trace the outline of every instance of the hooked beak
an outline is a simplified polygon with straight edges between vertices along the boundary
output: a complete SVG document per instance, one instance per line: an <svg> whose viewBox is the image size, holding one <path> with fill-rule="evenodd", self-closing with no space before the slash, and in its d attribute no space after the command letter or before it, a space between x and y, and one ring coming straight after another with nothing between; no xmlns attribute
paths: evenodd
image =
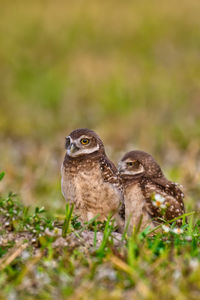
<svg viewBox="0 0 200 300"><path fill-rule="evenodd" d="M75 152L79 149L76 145L77 144L73 143L70 145L70 153L74 153Z"/></svg>

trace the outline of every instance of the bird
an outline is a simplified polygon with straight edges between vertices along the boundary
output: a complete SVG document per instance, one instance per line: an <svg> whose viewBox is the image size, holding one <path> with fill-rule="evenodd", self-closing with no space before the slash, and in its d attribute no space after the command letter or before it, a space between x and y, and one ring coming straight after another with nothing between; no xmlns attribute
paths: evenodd
<svg viewBox="0 0 200 300"><path fill-rule="evenodd" d="M85 128L73 130L66 138L65 143L66 153L61 168L61 185L62 193L67 202L74 205L74 213L78 216L81 223L88 222L96 216L98 215L98 220L104 222L110 214L114 217L118 226L119 231L123 229L124 224L123 215L124 209L122 209L123 205L123 185L117 169L113 162L109 160L105 152L104 144L98 135L92 130Z"/></svg>
<svg viewBox="0 0 200 300"><path fill-rule="evenodd" d="M135 150L127 153L123 156L118 165L118 169L123 182L125 211L125 219L126 225L129 221L128 233L132 231L134 226L140 226L141 230L147 227L148 225L153 228L163 221L167 221L180 216L185 213L183 198L184 200L184 194L178 184L170 181L165 177L159 165L151 155L143 151ZM182 220L178 219L176 223L179 228L182 224Z"/></svg>

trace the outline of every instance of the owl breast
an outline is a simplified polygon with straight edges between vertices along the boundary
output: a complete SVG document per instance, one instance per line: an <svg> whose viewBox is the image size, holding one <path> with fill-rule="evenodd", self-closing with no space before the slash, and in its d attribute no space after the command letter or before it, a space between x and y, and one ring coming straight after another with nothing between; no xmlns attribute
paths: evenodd
<svg viewBox="0 0 200 300"><path fill-rule="evenodd" d="M103 221L109 214L111 212L116 212L119 206L121 198L120 192L116 189L114 185L104 181L102 175L100 167L97 163L88 169L81 168L77 169L69 168L63 166L61 171L62 175L62 179L61 183L62 187L62 192L66 200L70 203L74 203L75 214L79 215L82 221L87 221L92 218L98 214L99 218L98 219Z"/></svg>
<svg viewBox="0 0 200 300"><path fill-rule="evenodd" d="M125 217L126 223L129 222L129 230L128 228L129 233L131 233L133 229L134 226L138 226L139 223L142 216L141 230L142 229L143 229L149 225L152 225L150 217L147 211L146 210L146 202L142 191L140 187L139 183L134 183L125 188L125 193L124 197L125 205Z"/></svg>

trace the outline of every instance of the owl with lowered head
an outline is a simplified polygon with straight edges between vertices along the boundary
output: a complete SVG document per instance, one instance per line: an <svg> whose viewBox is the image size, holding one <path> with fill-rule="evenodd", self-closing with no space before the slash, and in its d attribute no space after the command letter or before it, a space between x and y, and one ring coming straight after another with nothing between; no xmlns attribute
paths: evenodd
<svg viewBox="0 0 200 300"><path fill-rule="evenodd" d="M79 216L81 222L87 222L98 214L98 220L103 221L111 214L114 216L118 225L122 231L123 221L120 215L119 216L120 207L123 203L123 189L120 176L114 164L110 161L106 155L103 143L99 137L94 131L87 129L77 129L70 133L66 138L66 154L61 169L61 184L62 192L67 202L74 205L75 214Z"/></svg>
<svg viewBox="0 0 200 300"><path fill-rule="evenodd" d="M126 153L119 163L119 171L123 182L124 192L125 216L125 220L130 222L129 231L132 231L134 225L136 226L142 219L141 228L144 228L149 225L153 228L157 222L161 222L163 220L170 220L185 213L183 200L184 196L183 193L176 183L169 181L164 175L160 167L151 155L142 151L132 151L127 153ZM176 221L178 226L182 225L182 220L180 219Z"/></svg>

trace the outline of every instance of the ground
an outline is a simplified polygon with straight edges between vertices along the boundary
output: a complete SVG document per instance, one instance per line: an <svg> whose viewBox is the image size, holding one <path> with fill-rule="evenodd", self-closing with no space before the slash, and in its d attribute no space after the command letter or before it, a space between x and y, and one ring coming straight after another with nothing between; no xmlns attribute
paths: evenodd
<svg viewBox="0 0 200 300"><path fill-rule="evenodd" d="M61 299L127 299L127 297L141 299L171 299L175 298L182 299L198 299L200 295L200 226L199 216L192 212L184 215L182 229L176 229L176 221L170 224L160 225L153 230L148 228L141 232L139 228L134 228L132 235L128 236L125 229L123 234L117 233L112 221L109 219L103 224L93 220L83 226L79 222L77 217L73 216L73 209L66 205L66 212L63 221L52 217L47 217L43 208L36 207L33 214L29 213L28 209L16 200L13 194L0 199L1 220L0 257L0 284L1 290L0 294L2 298L21 299L53 299L57 297Z"/></svg>

